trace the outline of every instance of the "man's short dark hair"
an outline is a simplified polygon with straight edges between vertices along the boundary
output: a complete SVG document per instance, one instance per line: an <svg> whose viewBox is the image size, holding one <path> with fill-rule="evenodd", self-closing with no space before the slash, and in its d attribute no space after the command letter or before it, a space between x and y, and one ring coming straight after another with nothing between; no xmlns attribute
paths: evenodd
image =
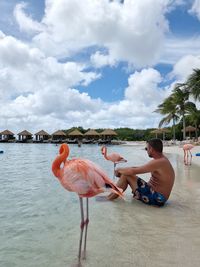
<svg viewBox="0 0 200 267"><path fill-rule="evenodd" d="M161 139L157 138L154 138L147 141L147 143L157 152L162 153L163 149L163 144Z"/></svg>

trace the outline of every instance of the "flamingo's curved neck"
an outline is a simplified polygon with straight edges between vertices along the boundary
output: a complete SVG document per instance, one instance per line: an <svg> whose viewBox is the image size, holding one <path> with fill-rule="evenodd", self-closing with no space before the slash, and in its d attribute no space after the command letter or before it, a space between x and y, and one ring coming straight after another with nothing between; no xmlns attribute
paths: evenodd
<svg viewBox="0 0 200 267"><path fill-rule="evenodd" d="M108 161L107 152L107 148L105 147L103 147L103 151L102 152L106 160L107 159Z"/></svg>
<svg viewBox="0 0 200 267"><path fill-rule="evenodd" d="M61 170L60 165L65 162L69 154L69 148L66 144L62 144L60 148L59 153L60 153L53 162L52 165L52 170L55 176L59 178L60 178L61 175L60 174Z"/></svg>

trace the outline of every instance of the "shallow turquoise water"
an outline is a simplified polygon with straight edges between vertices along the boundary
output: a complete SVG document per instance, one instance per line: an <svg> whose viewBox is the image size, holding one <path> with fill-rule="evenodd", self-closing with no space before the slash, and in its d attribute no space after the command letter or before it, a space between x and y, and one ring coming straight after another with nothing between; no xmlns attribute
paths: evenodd
<svg viewBox="0 0 200 267"><path fill-rule="evenodd" d="M0 267L7 267L56 267L69 266L76 261L78 248L80 217L78 195L69 192L62 188L51 172L51 164L58 151L59 147L51 144L1 144L0 150L4 150L4 154L0 154L0 181L1 185L0 194ZM97 267L152 266L199 266L200 258L199 254L200 238L200 208L200 194L199 169L195 166L185 167L179 157L168 155L176 171L177 177L172 195L167 206L160 209L146 206L132 199L130 189L126 194L126 201L118 200L114 202L99 202L94 199L90 199L90 219L87 252L87 259L82 265L86 267L93 266ZM113 173L113 164L105 160L101 154L99 145L84 145L80 148L76 145L70 145L71 151L70 157L87 158L97 163L112 177ZM108 146L108 152L118 152L129 161L124 165L139 165L148 159L143 146ZM186 256L189 252L191 260ZM144 180L149 176L144 175Z"/></svg>

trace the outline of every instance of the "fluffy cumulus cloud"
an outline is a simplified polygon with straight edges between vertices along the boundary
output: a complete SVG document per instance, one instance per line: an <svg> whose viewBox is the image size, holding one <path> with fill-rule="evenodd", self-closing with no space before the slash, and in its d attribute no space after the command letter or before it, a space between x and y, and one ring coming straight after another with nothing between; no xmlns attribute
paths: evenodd
<svg viewBox="0 0 200 267"><path fill-rule="evenodd" d="M52 122L62 120L67 122L69 116L70 123L74 122L78 112L80 119L80 124L82 118L81 114L89 112L94 113L100 108L101 99L93 99L86 93L81 93L72 87L79 85L86 86L101 76L97 73L85 70L86 66L84 64L80 64L73 62L60 63L56 58L50 57L46 57L39 49L30 47L22 42L14 38L1 33L0 46L0 104L1 121L3 125L7 125L16 128L17 126L26 125L34 129L34 126L40 116L47 117L50 127L56 125ZM68 122L65 126L71 126ZM21 124L18 123L20 119ZM16 119L15 123L12 122Z"/></svg>
<svg viewBox="0 0 200 267"><path fill-rule="evenodd" d="M166 8L170 1L136 0L126 0L123 4L119 1L97 0L88 0L84 1L74 0L60 0L54 1L50 0L46 0L46 4L45 15L40 23L32 20L24 11L25 6L21 4L16 7L15 11L15 15L21 29L26 31L31 30L39 31L40 33L35 35L33 41L49 55L63 56L64 55L68 56L86 47L95 46L100 46L106 48L112 64L114 60L120 61L122 60L130 62L138 66L142 66L151 64L157 60L164 40L164 34L168 29L168 23L164 16Z"/></svg>
<svg viewBox="0 0 200 267"><path fill-rule="evenodd" d="M194 69L200 68L200 55L198 56L189 55L182 57L174 66L171 75L175 77L180 81L182 82L186 80L191 73L192 73Z"/></svg>

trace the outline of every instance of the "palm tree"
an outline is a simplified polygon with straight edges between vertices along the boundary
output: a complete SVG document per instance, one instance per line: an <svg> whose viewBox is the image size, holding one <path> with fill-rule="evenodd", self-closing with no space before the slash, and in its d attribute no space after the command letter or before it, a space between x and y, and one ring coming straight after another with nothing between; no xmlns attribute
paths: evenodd
<svg viewBox="0 0 200 267"><path fill-rule="evenodd" d="M165 99L164 99L163 103L161 103L155 111L163 115L167 115L159 122L159 128L162 127L163 124L169 124L172 120L173 126L173 138L174 142L176 138L175 129L175 123L178 121L179 117L177 114L177 110L176 105L173 100L173 98L174 97L170 96Z"/></svg>
<svg viewBox="0 0 200 267"><path fill-rule="evenodd" d="M188 84L182 83L176 83L171 95L173 99L173 101L176 107L177 113L180 115L183 122L183 139L187 138L186 137L185 124L185 116L187 111L190 106L191 102L188 101L189 97L189 91L187 85Z"/></svg>
<svg viewBox="0 0 200 267"><path fill-rule="evenodd" d="M194 69L193 72L188 78L186 82L188 89L191 95L194 97L195 101L200 101L200 69Z"/></svg>
<svg viewBox="0 0 200 267"><path fill-rule="evenodd" d="M197 132L198 126L200 123L200 110L197 109L195 104L193 102L193 106L192 103L188 109L188 114L187 119L188 119L190 123L194 125L196 129L195 132L195 136L197 140L198 138L198 134Z"/></svg>
<svg viewBox="0 0 200 267"><path fill-rule="evenodd" d="M193 103L189 101L189 95L190 95L187 84L185 83L176 83L171 95L166 99L165 99L163 103L159 105L157 110L155 111L167 116L162 119L159 124L159 128L163 123L168 123L174 118L173 124L174 134L173 138L175 139L175 122L179 119L182 121L183 125L183 139L187 138L186 137L185 124L185 116Z"/></svg>

